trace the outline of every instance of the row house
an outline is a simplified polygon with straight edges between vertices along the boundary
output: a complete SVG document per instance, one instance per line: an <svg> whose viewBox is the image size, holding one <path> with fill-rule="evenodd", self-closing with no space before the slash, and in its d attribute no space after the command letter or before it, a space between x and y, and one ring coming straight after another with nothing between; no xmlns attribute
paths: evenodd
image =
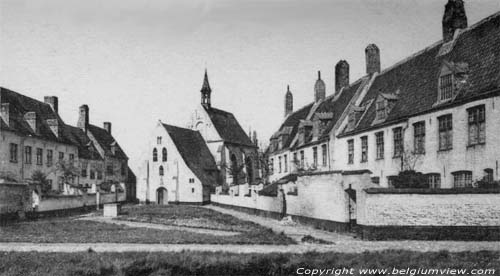
<svg viewBox="0 0 500 276"><path fill-rule="evenodd" d="M365 94L373 78L374 74L369 74L349 84L349 64L344 60L340 60L335 67L335 92L326 97L326 88L319 71L317 80L314 86L314 101L293 113L293 96L288 86L285 96L285 120L277 132L271 137L268 152L268 160L270 167L269 181L273 182L289 175L310 172L325 172L334 170L336 165L334 156L336 149L332 147L342 121L347 117L348 109L361 95ZM373 55L367 58L367 70L380 70L373 63L379 62L378 51L367 51L367 55Z"/></svg>
<svg viewBox="0 0 500 276"><path fill-rule="evenodd" d="M495 14L468 28L463 1L450 1L446 6L443 21L443 40L438 42L377 74L365 95L354 105L350 107L348 118L344 120L333 146L336 150L335 159L336 168L340 170L369 170L372 174L372 182L384 187L391 187L393 180L401 171L412 170L423 173L427 178L429 188L452 188L473 187L478 180L495 181L499 178L500 134L500 110L498 106L500 91L500 13Z"/></svg>
<svg viewBox="0 0 500 276"><path fill-rule="evenodd" d="M65 124L58 113L58 98L53 96L45 97L43 102L34 99L4 88L0 88L1 117L0 122L0 177L12 181L22 182L31 181L35 172L42 172L46 177L48 182L53 190L65 194L79 193L81 187L95 193L97 186L109 179L124 184L127 177L128 159L111 135L109 122L109 131L87 124L95 129L90 131L81 126L75 127ZM106 177L104 171L108 162L125 172L117 174L115 170ZM102 149L111 149L115 143L116 154L109 157ZM65 177L63 166L72 172L71 177ZM88 107L86 107L87 113L88 120ZM114 160L110 162L106 160Z"/></svg>

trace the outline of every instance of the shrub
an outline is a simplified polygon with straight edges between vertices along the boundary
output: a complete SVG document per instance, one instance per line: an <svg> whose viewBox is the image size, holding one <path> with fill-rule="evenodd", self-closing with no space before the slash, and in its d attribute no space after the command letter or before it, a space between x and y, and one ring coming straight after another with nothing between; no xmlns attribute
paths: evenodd
<svg viewBox="0 0 500 276"><path fill-rule="evenodd" d="M500 181L492 181L480 180L478 181L477 182L477 186L478 188L489 189L493 189L500 188Z"/></svg>
<svg viewBox="0 0 500 276"><path fill-rule="evenodd" d="M422 173L410 170L406 170L408 171L404 171L400 172L398 176L393 179L393 184L395 188L429 188L428 182L427 181L427 177L423 174Z"/></svg>

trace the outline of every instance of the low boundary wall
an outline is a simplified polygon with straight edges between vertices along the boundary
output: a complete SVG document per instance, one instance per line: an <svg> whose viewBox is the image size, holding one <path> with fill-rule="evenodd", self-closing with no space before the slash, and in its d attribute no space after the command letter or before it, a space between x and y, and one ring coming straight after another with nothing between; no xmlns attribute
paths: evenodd
<svg viewBox="0 0 500 276"><path fill-rule="evenodd" d="M402 239L435 240L500 240L500 189L487 190L481 189L381 189L367 189L359 193L358 202L358 231L362 238L373 240Z"/></svg>

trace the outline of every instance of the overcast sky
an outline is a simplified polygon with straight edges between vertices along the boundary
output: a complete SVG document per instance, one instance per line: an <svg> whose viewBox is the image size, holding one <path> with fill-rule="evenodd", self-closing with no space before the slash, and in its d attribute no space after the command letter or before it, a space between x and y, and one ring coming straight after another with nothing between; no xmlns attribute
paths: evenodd
<svg viewBox="0 0 500 276"><path fill-rule="evenodd" d="M111 121L115 137L128 154L133 170L140 163L149 133L159 119L170 124L185 126L192 111L199 102L204 68L208 69L213 106L233 112L245 130L256 129L260 139L267 141L283 119L285 85L290 84L296 109L313 100L313 88L319 69L327 87L327 95L332 93L334 88L334 64L341 59L347 59L351 68L351 83L365 73L364 48L370 43L376 43L380 47L382 68L388 67L399 60L441 39L441 21L445 0L238 0L195 1L141 0L0 0L0 85L40 100L46 95L59 96L59 110L66 123L75 125L80 104L90 105L90 122L101 127L103 121ZM467 0L466 10L470 25L500 10L500 0Z"/></svg>

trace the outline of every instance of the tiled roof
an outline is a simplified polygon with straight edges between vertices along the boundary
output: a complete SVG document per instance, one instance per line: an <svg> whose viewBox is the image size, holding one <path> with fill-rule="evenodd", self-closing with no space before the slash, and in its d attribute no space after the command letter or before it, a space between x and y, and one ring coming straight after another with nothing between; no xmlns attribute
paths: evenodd
<svg viewBox="0 0 500 276"><path fill-rule="evenodd" d="M58 126L60 133L64 132L66 126L58 114L53 111L50 105L2 87L0 87L0 97L1 103L9 103L10 120L8 125L0 118L0 129L15 132L21 135L34 137L50 141L67 144L72 144L72 141L68 140L65 135L60 135L57 137L52 131L47 123L47 119L56 119L58 122ZM35 112L37 129L33 130L24 118L24 117L27 112Z"/></svg>
<svg viewBox="0 0 500 276"><path fill-rule="evenodd" d="M468 80L468 86L464 92L458 94L454 100L449 105L471 100L484 95L500 88L500 11L465 30L457 38L450 53L440 56L438 54L443 43L437 43L384 71L377 76L361 104L362 105L376 99L379 93L393 94L399 90L399 95L385 122L387 124L400 121L411 116L431 111L438 108L442 108L447 105L436 105L438 94L438 80L441 67L447 62L468 64L469 71ZM377 126L372 126L375 116L375 105L371 104L368 109L354 130L344 133L346 135L357 133Z"/></svg>
<svg viewBox="0 0 500 276"><path fill-rule="evenodd" d="M283 141L283 148L288 148L290 145L298 130L298 127L301 120L305 120L312 108L314 103L311 103L307 105L288 115L285 120L280 127L278 131L279 132L285 131L289 135L287 141ZM271 150L271 147L268 148Z"/></svg>
<svg viewBox="0 0 500 276"><path fill-rule="evenodd" d="M173 126L165 124L163 124L164 128L166 129L186 164L191 170L201 181L203 185L213 187L217 185L217 175L218 175L216 163L203 138L199 132L188 129Z"/></svg>
<svg viewBox="0 0 500 276"><path fill-rule="evenodd" d="M236 119L233 114L225 111L210 107L204 107L221 138L226 142L249 146L255 146L250 139Z"/></svg>
<svg viewBox="0 0 500 276"><path fill-rule="evenodd" d="M120 159L129 159L114 138L109 132L102 128L89 124L88 129L88 131L92 134L99 144L104 150L104 155L114 157ZM112 145L114 144L116 147L115 152L113 155L112 149Z"/></svg>
<svg viewBox="0 0 500 276"><path fill-rule="evenodd" d="M80 158L91 160L102 160L102 158L97 150L94 145L81 128L75 127L67 125L65 128L63 135L74 144L78 146L78 154Z"/></svg>

